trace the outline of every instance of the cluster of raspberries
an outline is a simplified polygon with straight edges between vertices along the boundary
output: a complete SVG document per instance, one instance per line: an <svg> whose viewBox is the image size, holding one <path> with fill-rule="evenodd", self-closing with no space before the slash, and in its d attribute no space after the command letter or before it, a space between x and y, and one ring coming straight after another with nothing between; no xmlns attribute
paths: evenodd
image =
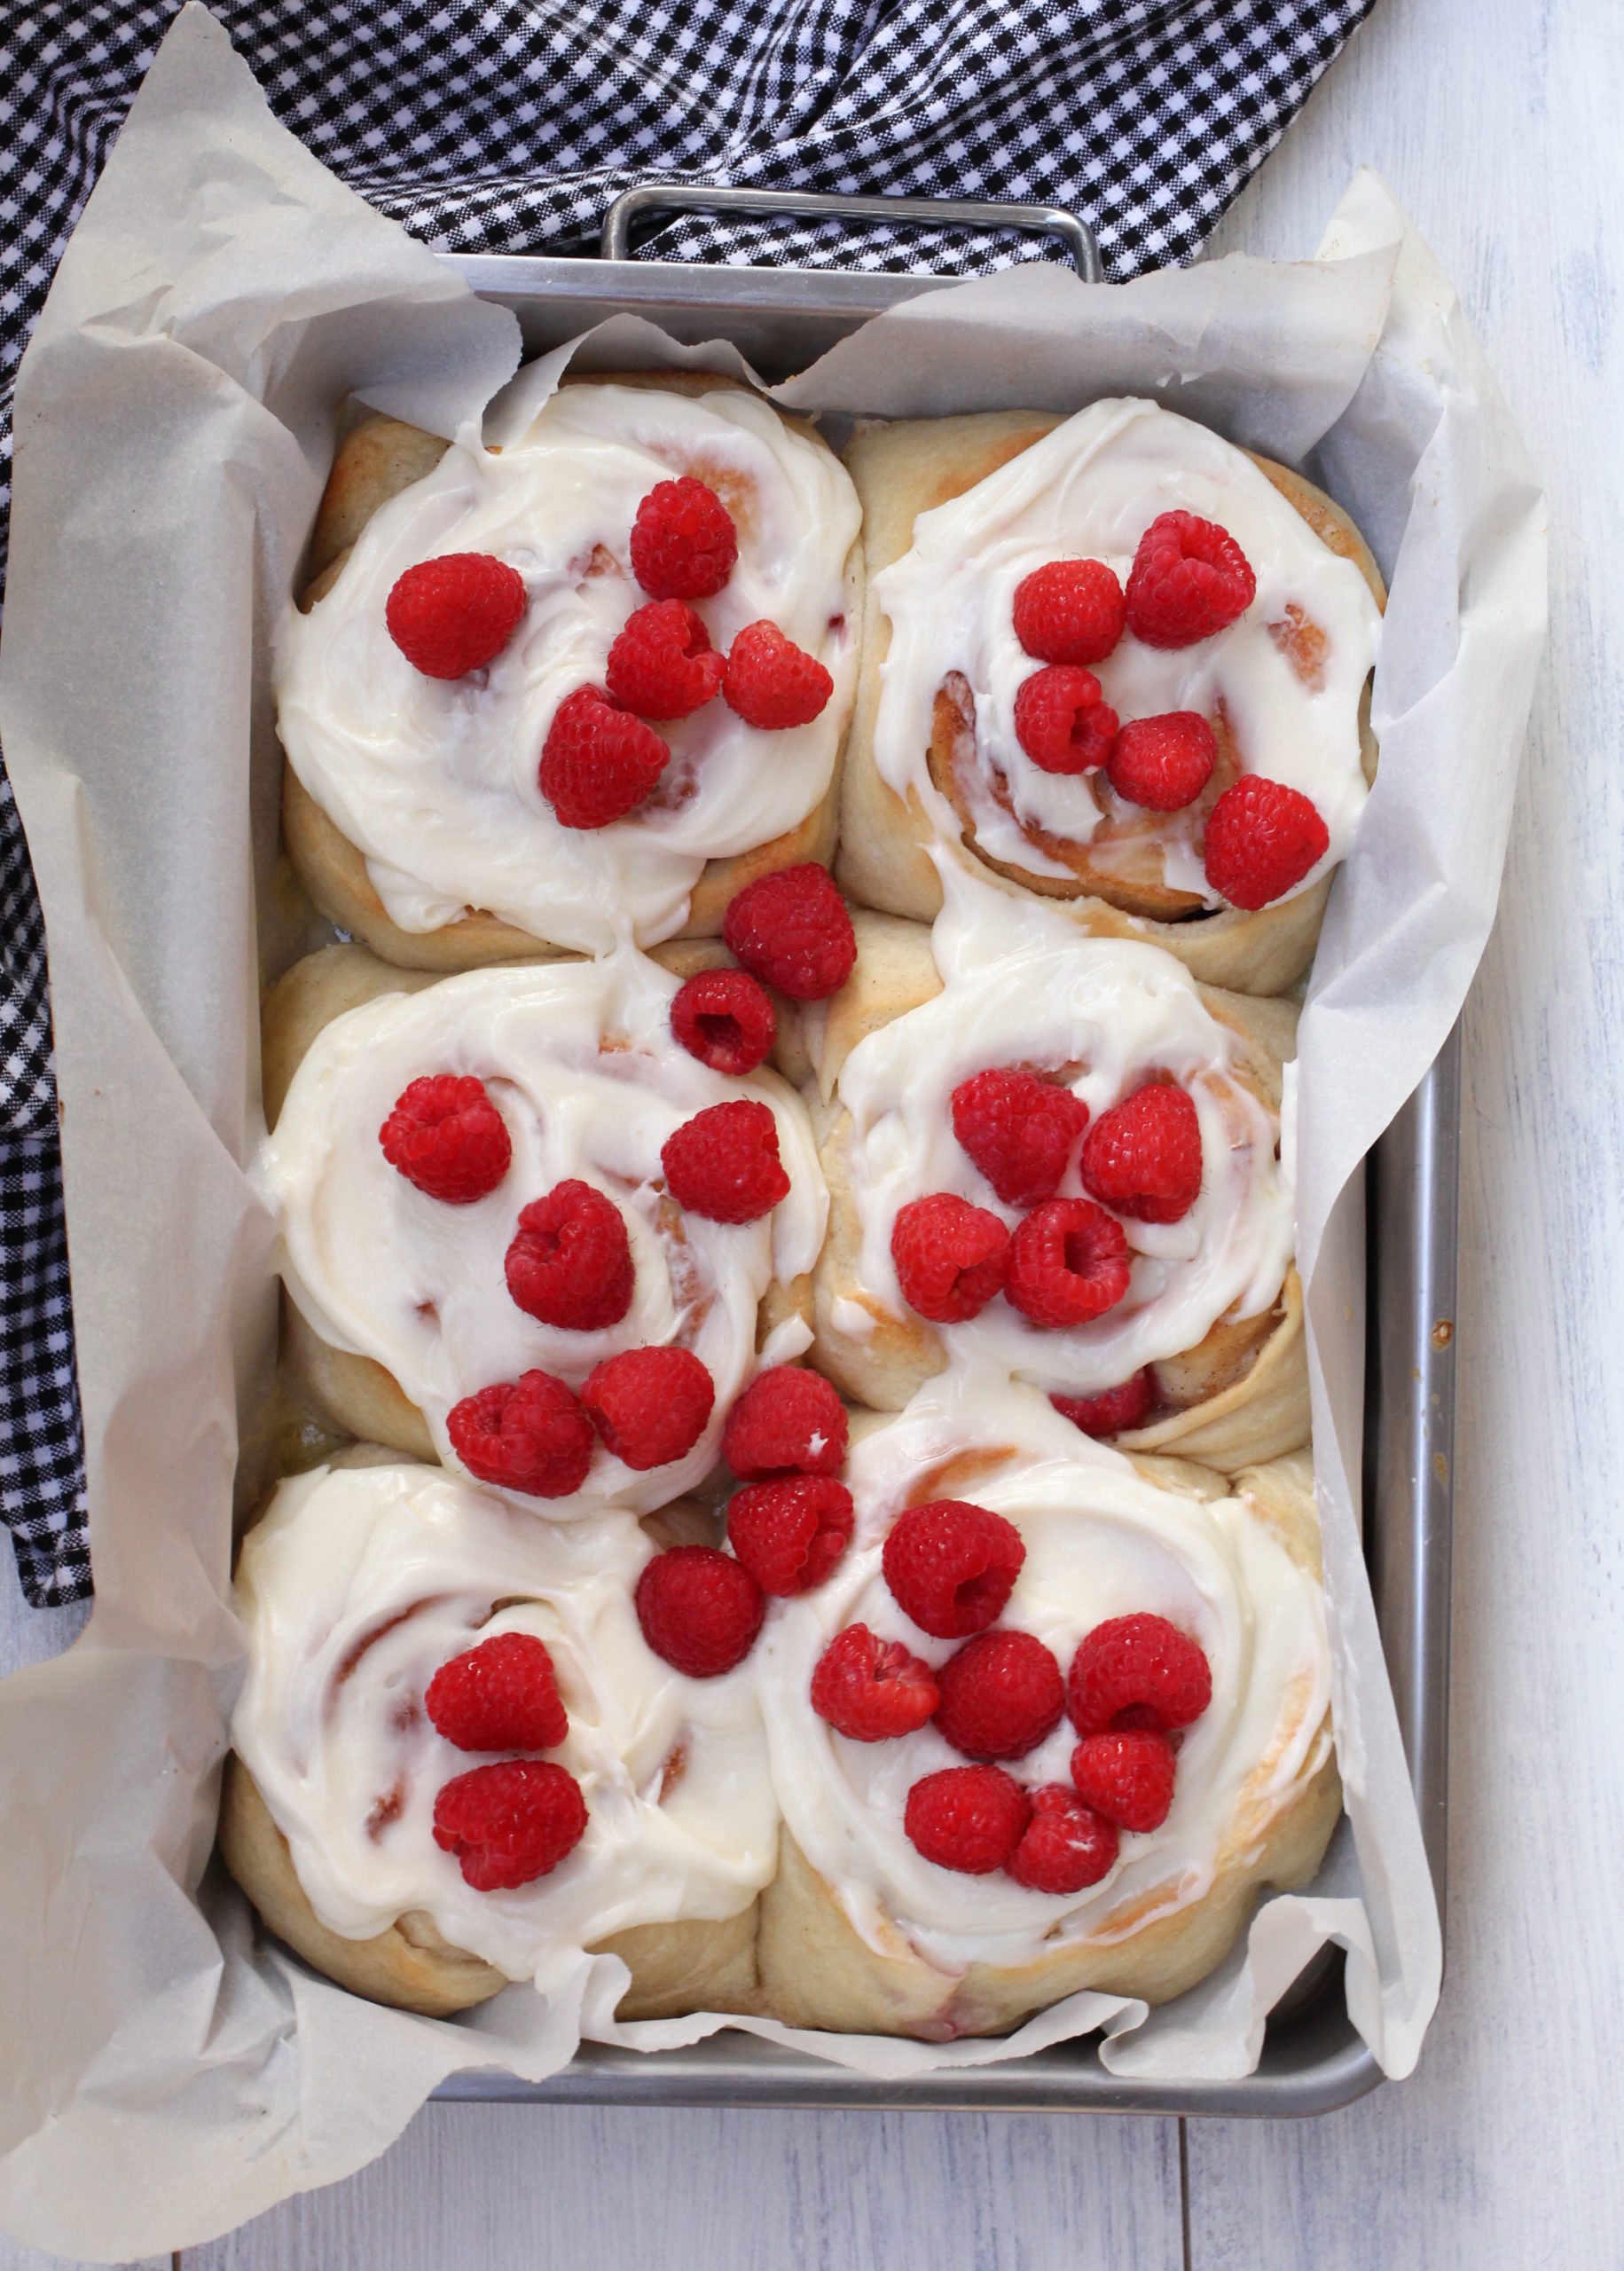
<svg viewBox="0 0 1624 2271"><path fill-rule="evenodd" d="M1089 665L1105 660L1128 630L1143 646L1178 649L1210 638L1239 618L1255 597L1256 578L1240 546L1223 527L1180 510L1155 518L1140 542L1125 591L1109 565L1089 559L1051 562L1025 577L1013 595L1014 628L1023 651L1045 665L1020 684L1013 710L1016 737L1034 765L1046 773L1077 775L1102 769L1123 800L1160 813L1187 808L1206 790L1218 761L1218 743L1210 721L1196 711L1177 711L1120 723ZM1292 889L1327 853L1330 835L1311 800L1284 784L1247 774L1221 791L1206 820L1204 867L1211 887L1236 908L1256 910Z"/></svg>
<svg viewBox="0 0 1624 2271"><path fill-rule="evenodd" d="M955 1138L1006 1206L1026 1210L1012 1231L997 1214L950 1192L937 1192L902 1206L893 1223L890 1248L903 1296L918 1314L938 1325L968 1322L1000 1294L1040 1330L1060 1330L1087 1323L1116 1307L1130 1287L1131 1255L1120 1216L1157 1223L1177 1222L1191 1209L1203 1186L1203 1156L1197 1113L1188 1090L1165 1080L1147 1081L1090 1126L1088 1109L1071 1090L1023 1066L979 1072L953 1090L952 1112ZM1087 1433L1103 1434L1140 1423L1149 1409L1154 1388L1148 1370L1096 1399L1056 1399L1057 1406ZM1075 1154L1087 1198L1055 1196Z"/></svg>
<svg viewBox="0 0 1624 2271"><path fill-rule="evenodd" d="M480 1892L514 1889L551 1873L577 1845L587 1827L587 1808L578 1782L556 1762L509 1757L472 1769L445 1783L436 1796L432 1827L436 1845L457 1857L466 1882ZM566 1741L569 1725L549 1650L538 1638L518 1632L498 1634L440 1667L428 1686L423 1706L436 1732L455 1748L467 1752L530 1752L555 1748Z"/></svg>
<svg viewBox="0 0 1624 2271"><path fill-rule="evenodd" d="M1173 1800L1178 1737L1210 1704L1211 1670L1199 1645L1162 1616L1142 1613L1097 1625L1081 1642L1064 1678L1054 1653L1029 1632L997 1627L1025 1557L1020 1533L1000 1516L966 1501L940 1500L906 1511L891 1528L883 1553L883 1574L898 1607L927 1636L963 1643L935 1667L859 1623L844 1628L825 1649L812 1678L812 1707L841 1735L863 1743L901 1737L931 1722L950 1747L977 1763L926 1775L908 1790L903 1829L918 1851L936 1866L975 1875L1003 1870L1030 1890L1070 1896L1099 1882L1117 1862L1121 1831L1150 1832L1165 1821ZM1001 1763L1024 1758L1051 1736L1065 1713L1079 1738L1070 1759L1071 1783L1023 1787Z"/></svg>
<svg viewBox="0 0 1624 2271"><path fill-rule="evenodd" d="M649 599L632 612L608 649L604 686L583 685L561 701L545 741L539 769L539 790L564 827L599 829L624 818L653 793L671 756L670 745L650 725L685 719L718 695L750 727L780 731L810 723L820 714L834 692L828 669L765 619L741 628L726 656L713 650L707 627L691 602L715 596L728 582L738 555L737 531L723 502L706 483L686 476L656 484L639 505L628 546L632 574ZM409 663L428 676L452 680L490 664L509 644L529 602L522 578L492 554L458 553L432 559L406 570L392 587L386 607L386 627Z"/></svg>

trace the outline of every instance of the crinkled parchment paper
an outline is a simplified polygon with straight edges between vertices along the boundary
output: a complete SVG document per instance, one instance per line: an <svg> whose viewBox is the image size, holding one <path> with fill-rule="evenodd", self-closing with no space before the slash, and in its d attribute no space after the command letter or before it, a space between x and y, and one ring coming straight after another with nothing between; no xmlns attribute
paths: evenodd
<svg viewBox="0 0 1624 2271"><path fill-rule="evenodd" d="M0 681L0 726L48 916L98 1608L75 1648L0 1686L0 2220L32 2244L78 2257L129 2258L192 2244L375 2157L448 2073L496 2063L537 2079L569 2059L579 2033L650 2047L707 2032L704 2019L616 2029L620 1966L597 1958L551 2006L523 1986L450 2023L373 2008L255 1943L245 1903L206 1867L241 1640L226 1603L239 1418L264 1386L273 1330L270 1226L242 1172L258 1132L255 902L274 854L279 763L266 680L267 633L300 560L346 393L448 435L508 381L520 355L516 326L336 182L276 122L212 18L189 5L172 28L71 243L20 376L12 556ZM1418 1081L1455 1020L1491 922L1544 607L1542 506L1516 433L1450 288L1377 177L1359 176L1314 263L1227 261L1110 288L1032 266L920 299L871 324L779 392L796 407L899 415L1149 392L1289 461L1309 458L1365 526L1393 587L1375 694L1383 766L1354 854L1337 883L1301 1033L1300 1212L1340 1742L1353 1826L1313 1893L1269 1901L1228 1966L1168 2009L1074 1997L1004 2042L937 2046L755 2030L890 2077L1005 2057L1102 2025L1112 2071L1174 2080L1248 2071L1269 2005L1327 1936L1346 1946L1352 2013L1390 2073L1411 2068L1439 1987L1440 1933L1357 1538L1363 1330L1361 1157ZM587 343L589 360L660 359L660 335L621 318Z"/></svg>

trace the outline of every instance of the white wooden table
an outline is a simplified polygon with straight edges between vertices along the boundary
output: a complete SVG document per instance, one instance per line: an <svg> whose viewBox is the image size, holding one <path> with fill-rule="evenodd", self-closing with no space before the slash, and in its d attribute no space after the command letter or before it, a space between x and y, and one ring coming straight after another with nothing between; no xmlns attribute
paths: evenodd
<svg viewBox="0 0 1624 2271"><path fill-rule="evenodd" d="M1618 1667L1624 1634L1624 255L1623 9L1613 0L1383 0L1220 232L1217 248L1304 255L1357 163L1383 169L1458 285L1548 484L1553 528L1552 639L1536 702L1501 915L1468 1014L1459 1385L1448 1973L1443 2003L1416 2078L1312 2124L1249 2124L1027 2116L428 2108L375 2167L184 2256L185 2271L1610 2271L1624 2263L1624 2156L1618 2146L1619 2054L1624 2044L1624 1906L1618 1898L1624 1780ZM0 1666L66 1646L80 1614L27 1612L1 1551ZM0 2242L0 2271L36 2271L54 2259Z"/></svg>

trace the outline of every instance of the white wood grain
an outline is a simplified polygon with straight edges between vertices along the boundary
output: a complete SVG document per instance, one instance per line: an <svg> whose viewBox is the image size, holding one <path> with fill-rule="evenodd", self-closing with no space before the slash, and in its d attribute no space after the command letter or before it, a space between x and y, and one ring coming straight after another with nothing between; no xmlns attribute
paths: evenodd
<svg viewBox="0 0 1624 2271"><path fill-rule="evenodd" d="M1624 70L1624 17L1616 7L1551 8L1495 0L1385 0L1226 225L1225 242L1267 251L1309 250L1326 207L1355 161L1378 164L1432 241L1486 342L1550 492L1553 633L1528 750L1498 927L1469 1010L1457 1458L1449 1922L1445 1998L1417 2075L1335 2118L1303 2126L1190 2125L1192 2271L1596 2271L1624 2262L1624 2167L1617 2148L1617 2047L1624 2034L1624 1939L1618 1896L1624 1760L1617 1733L1624 1560L1619 1477L1624 1471L1624 1251L1620 1097L1624 1095L1624 578L1615 570L1624 523L1624 346L1617 330L1624 166L1614 108Z"/></svg>
<svg viewBox="0 0 1624 2271"><path fill-rule="evenodd" d="M476 2263L482 2271L590 2266L599 2271L1178 2271L1183 2259L1176 2123L1115 2118L554 2109L430 2106L388 2156L346 2183L285 2204L215 2246L184 2251L184 2271L445 2271Z"/></svg>

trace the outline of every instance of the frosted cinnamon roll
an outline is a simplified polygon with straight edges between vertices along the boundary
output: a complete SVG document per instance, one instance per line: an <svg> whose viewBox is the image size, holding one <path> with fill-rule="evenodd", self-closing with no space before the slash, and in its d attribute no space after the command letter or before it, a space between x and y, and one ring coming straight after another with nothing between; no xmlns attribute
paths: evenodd
<svg viewBox="0 0 1624 2271"><path fill-rule="evenodd" d="M1316 1871L1341 1805L1329 1714L1330 1675L1309 1466L1301 1456L1242 1473L1232 1485L1175 1460L1148 1462L1155 1479L1074 1434L1030 1391L978 1387L974 1403L936 1392L857 1444L846 1470L858 1510L852 1547L825 1586L774 1609L758 1649L760 1686L785 1833L780 1870L763 1898L758 1962L765 2007L794 2023L942 2039L1007 2031L1032 2011L1085 1987L1165 2002L1202 1978L1228 1952L1262 1885L1302 1886Z"/></svg>
<svg viewBox="0 0 1624 2271"><path fill-rule="evenodd" d="M885 916L859 916L854 978L810 1030L825 1097L820 1151L830 1193L830 1226L814 1277L815 1363L864 1405L896 1411L946 1367L1039 1386L1085 1431L1141 1450L1177 1451L1228 1471L1307 1442L1308 1398L1290 1158L1283 1156L1283 1060L1295 1050L1292 1007L1203 987L1157 947L1078 936L1051 914L981 896L969 930L938 927L945 984L923 929Z"/></svg>
<svg viewBox="0 0 1624 2271"><path fill-rule="evenodd" d="M843 792L840 877L853 896L875 908L928 921L942 903L937 858L966 862L1004 891L1063 902L1087 931L1163 945L1204 980L1258 994L1282 992L1311 958L1332 869L1350 847L1376 762L1367 700L1385 592L1367 546L1340 508L1298 476L1150 402L1104 400L1069 419L1008 412L896 424L858 434L846 454L864 508L869 582L862 678Z"/></svg>
<svg viewBox="0 0 1624 2271"><path fill-rule="evenodd" d="M279 728L286 755L284 831L293 860L321 909L395 963L451 970L557 947L600 954L617 939L717 934L728 900L757 875L833 855L839 764L855 686L861 596L859 511L849 476L812 428L709 373L564 385L515 440L489 451L471 428L449 447L393 420L361 425L340 449L312 544L313 582L279 628L275 674Z"/></svg>
<svg viewBox="0 0 1624 2271"><path fill-rule="evenodd" d="M249 1650L219 1829L225 1860L270 1928L328 1976L372 1999L441 2016L485 1999L514 1979L556 1991L579 1974L585 1952L619 1953L632 1973L623 2016L747 2007L753 1996L757 1894L775 1866L776 1813L751 1674L687 1679L649 1652L639 1629L633 1591L657 1547L633 1516L612 1513L569 1526L545 1526L450 1475L414 1466L320 1469L283 1483L242 1549L234 1596Z"/></svg>
<svg viewBox="0 0 1624 2271"><path fill-rule="evenodd" d="M828 1202L804 1104L766 1068L734 1078L692 1054L672 1032L679 981L631 948L604 960L483 970L434 982L404 976L352 947L310 958L271 994L264 1014L267 1106L274 1120L256 1170L279 1229L279 1262L289 1298L284 1345L308 1401L344 1433L451 1466L554 1518L663 1505L710 1472L729 1405L757 1364L785 1362L807 1346L811 1269L822 1239Z"/></svg>

